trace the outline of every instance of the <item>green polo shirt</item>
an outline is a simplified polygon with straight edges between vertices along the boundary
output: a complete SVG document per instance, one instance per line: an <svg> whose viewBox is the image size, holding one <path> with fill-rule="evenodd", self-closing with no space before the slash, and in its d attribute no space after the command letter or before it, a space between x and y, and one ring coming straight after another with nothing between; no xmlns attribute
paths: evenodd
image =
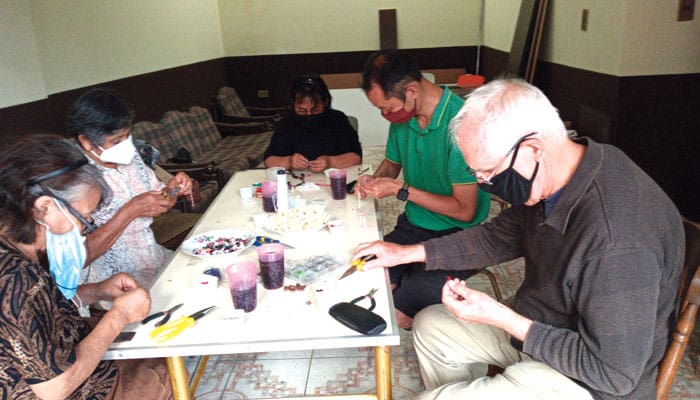
<svg viewBox="0 0 700 400"><path fill-rule="evenodd" d="M464 103L463 99L453 93L447 88L443 86L443 95L426 129L421 129L415 117L408 122L400 124L391 123L386 149L386 159L402 166L404 181L412 187L439 195L452 196L452 185L477 184L475 178L466 172L467 166L457 146L452 140L449 130L449 122L458 112ZM430 230L443 230L456 227L464 228L481 223L488 215L490 198L489 194L479 190L475 215L471 221L465 222L428 210L408 200L405 210L406 216L411 224Z"/></svg>

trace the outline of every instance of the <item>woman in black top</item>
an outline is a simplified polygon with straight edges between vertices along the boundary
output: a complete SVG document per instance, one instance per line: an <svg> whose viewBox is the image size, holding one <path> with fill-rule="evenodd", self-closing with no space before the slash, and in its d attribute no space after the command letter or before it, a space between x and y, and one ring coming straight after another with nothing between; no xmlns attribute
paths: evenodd
<svg viewBox="0 0 700 400"><path fill-rule="evenodd" d="M331 108L331 96L325 82L318 76L302 76L294 80L290 90L292 111L282 120L277 125L270 144L265 153L265 167L280 167L299 170L309 169L313 172L319 172L329 168L345 168L362 163L362 152L357 133L349 123L345 114Z"/></svg>

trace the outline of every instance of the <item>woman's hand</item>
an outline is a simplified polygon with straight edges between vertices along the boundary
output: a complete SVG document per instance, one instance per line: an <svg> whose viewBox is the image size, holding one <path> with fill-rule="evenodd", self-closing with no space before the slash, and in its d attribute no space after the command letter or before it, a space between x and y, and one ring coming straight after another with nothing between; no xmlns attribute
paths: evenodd
<svg viewBox="0 0 700 400"><path fill-rule="evenodd" d="M291 157L291 168L297 170L303 170L308 168L309 167L309 163L308 159L301 154L299 153L294 153Z"/></svg>
<svg viewBox="0 0 700 400"><path fill-rule="evenodd" d="M103 281L98 283L97 294L101 300L111 301L120 296L139 287L139 285L133 277L124 272L120 272L110 277Z"/></svg>
<svg viewBox="0 0 700 400"><path fill-rule="evenodd" d="M118 313L125 325L143 320L147 315L150 309L151 301L148 291L142 288L137 287L122 294L114 299L110 312Z"/></svg>
<svg viewBox="0 0 700 400"><path fill-rule="evenodd" d="M190 195L192 192L192 179L188 175L183 172L178 172L166 185L166 192L170 193L169 192L175 189L178 189L177 195Z"/></svg>
<svg viewBox="0 0 700 400"><path fill-rule="evenodd" d="M355 249L351 259L355 260L368 255L374 254L377 257L373 260L365 262L362 269L367 270L382 267L390 267L411 262L417 262L424 261L425 257L424 249L422 244L412 245L400 245L395 243L380 241L375 241L361 244Z"/></svg>
<svg viewBox="0 0 700 400"><path fill-rule="evenodd" d="M175 199L176 196L164 196L162 191L148 191L140 194L134 197L128 202L126 203L124 207L129 207L137 216L148 217L154 217L165 213L172 205L171 199Z"/></svg>
<svg viewBox="0 0 700 400"><path fill-rule="evenodd" d="M321 172L328 168L329 167L329 163L328 156L321 156L316 159L312 161L309 162L309 169L313 172Z"/></svg>

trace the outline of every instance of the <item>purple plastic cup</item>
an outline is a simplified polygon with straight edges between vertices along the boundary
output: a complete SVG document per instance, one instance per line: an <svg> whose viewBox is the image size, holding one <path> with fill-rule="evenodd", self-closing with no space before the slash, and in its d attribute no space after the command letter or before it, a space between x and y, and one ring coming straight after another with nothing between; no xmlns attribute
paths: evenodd
<svg viewBox="0 0 700 400"><path fill-rule="evenodd" d="M268 243L260 246L256 249L258 256L263 285L267 289L277 289L283 286L284 280L284 246L277 243Z"/></svg>
<svg viewBox="0 0 700 400"><path fill-rule="evenodd" d="M330 183L332 194L332 198L335 200L342 200L346 198L346 192L347 174L346 170L342 169L334 170L329 172Z"/></svg>
<svg viewBox="0 0 700 400"><path fill-rule="evenodd" d="M277 183L274 181L266 180L261 183L262 189L262 194L263 210L266 212L276 212L275 201L277 187Z"/></svg>
<svg viewBox="0 0 700 400"><path fill-rule="evenodd" d="M233 300L234 308L243 310L247 313L252 311L256 308L257 302L257 267L255 262L242 262L229 266L226 270L231 295Z"/></svg>

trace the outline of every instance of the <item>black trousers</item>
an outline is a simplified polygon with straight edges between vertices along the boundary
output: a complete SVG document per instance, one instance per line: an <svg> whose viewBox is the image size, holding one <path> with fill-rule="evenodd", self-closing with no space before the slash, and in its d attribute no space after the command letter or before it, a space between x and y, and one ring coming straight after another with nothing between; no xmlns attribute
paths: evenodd
<svg viewBox="0 0 700 400"><path fill-rule="evenodd" d="M425 271L425 263L411 263L396 266L389 268L390 282L397 285L393 293L395 307L403 313L410 317L414 317L417 312L430 305L441 303L441 294L442 288L448 276L465 279L474 274L476 271L439 270ZM384 237L384 241L405 245L420 243L427 240L451 234L460 231L460 228L454 228L438 231L434 231L421 228L410 223L403 212L397 219L397 223L393 231Z"/></svg>

